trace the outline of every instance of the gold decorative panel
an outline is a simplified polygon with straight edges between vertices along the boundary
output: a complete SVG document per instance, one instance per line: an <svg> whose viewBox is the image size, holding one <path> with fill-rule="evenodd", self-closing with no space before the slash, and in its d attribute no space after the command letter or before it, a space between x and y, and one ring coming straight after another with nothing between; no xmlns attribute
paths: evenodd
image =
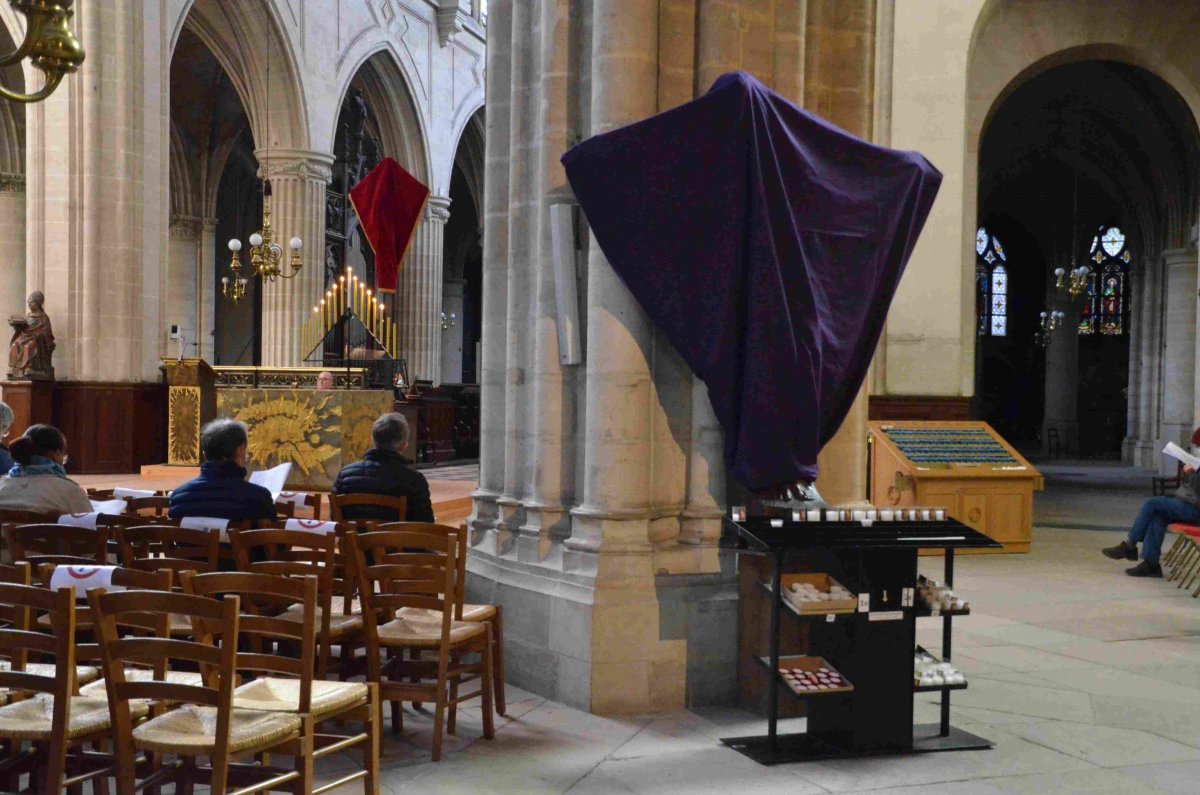
<svg viewBox="0 0 1200 795"><path fill-rule="evenodd" d="M316 391L308 389L220 387L218 391L218 416L236 418L247 424L249 439L249 462L252 469L266 469L285 462L294 464L287 487L297 489L328 490L342 465L359 459L370 446L370 426L379 416L393 410L394 400L390 390L346 390Z"/></svg>
<svg viewBox="0 0 1200 795"><path fill-rule="evenodd" d="M169 407L168 436L168 465L197 466L200 462L201 392L200 386L170 386L168 392Z"/></svg>

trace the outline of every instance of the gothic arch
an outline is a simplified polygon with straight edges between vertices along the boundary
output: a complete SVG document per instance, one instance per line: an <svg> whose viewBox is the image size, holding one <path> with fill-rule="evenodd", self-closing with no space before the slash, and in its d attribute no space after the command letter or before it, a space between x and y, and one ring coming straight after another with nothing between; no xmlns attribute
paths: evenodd
<svg viewBox="0 0 1200 795"><path fill-rule="evenodd" d="M390 41L381 41L369 48L364 48L349 68L344 70L340 84L336 93L337 101L332 114L332 125L328 138L331 143L335 140L338 112L352 84L357 82L375 113L384 154L392 157L420 181L431 186L432 173L431 158L427 130L413 88L414 83L404 71L403 62Z"/></svg>
<svg viewBox="0 0 1200 795"><path fill-rule="evenodd" d="M264 143L260 148L302 150L311 148L306 101L293 46L275 6L270 0L187 0L172 31L171 50L173 55L182 30L186 27L198 36L227 74L247 113L255 141Z"/></svg>
<svg viewBox="0 0 1200 795"><path fill-rule="evenodd" d="M481 104L466 116L464 123L456 131L455 136L456 146L451 168L455 166L461 169L469 187L477 216L483 221L483 185L485 158L484 143L485 139L484 114L484 106ZM450 184L451 178L447 177L446 184Z"/></svg>

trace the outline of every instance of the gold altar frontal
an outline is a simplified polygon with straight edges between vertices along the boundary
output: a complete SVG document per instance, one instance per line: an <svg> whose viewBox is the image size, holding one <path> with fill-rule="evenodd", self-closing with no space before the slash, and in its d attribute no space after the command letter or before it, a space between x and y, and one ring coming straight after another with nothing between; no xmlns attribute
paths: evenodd
<svg viewBox="0 0 1200 795"><path fill-rule="evenodd" d="M217 416L234 418L246 424L249 438L248 452L250 469L264 469L288 462L293 464L287 487L298 490L329 490L337 473L343 465L358 460L371 445L371 425L381 415L393 410L394 400L392 391L339 389L322 391L305 388L254 388L217 386Z"/></svg>

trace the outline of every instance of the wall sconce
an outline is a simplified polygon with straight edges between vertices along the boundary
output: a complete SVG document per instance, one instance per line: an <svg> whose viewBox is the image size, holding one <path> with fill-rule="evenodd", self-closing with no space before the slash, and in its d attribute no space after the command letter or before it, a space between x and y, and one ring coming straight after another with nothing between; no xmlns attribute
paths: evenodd
<svg viewBox="0 0 1200 795"><path fill-rule="evenodd" d="M441 331L446 331L455 325L456 321L456 313L447 313L443 311L440 314Z"/></svg>

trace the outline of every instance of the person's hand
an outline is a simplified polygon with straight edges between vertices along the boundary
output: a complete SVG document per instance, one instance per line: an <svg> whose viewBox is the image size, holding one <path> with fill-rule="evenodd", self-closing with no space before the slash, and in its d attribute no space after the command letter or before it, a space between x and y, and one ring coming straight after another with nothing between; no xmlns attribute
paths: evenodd
<svg viewBox="0 0 1200 795"><path fill-rule="evenodd" d="M1191 474L1197 470L1193 467L1185 465L1182 470L1184 474Z"/></svg>

